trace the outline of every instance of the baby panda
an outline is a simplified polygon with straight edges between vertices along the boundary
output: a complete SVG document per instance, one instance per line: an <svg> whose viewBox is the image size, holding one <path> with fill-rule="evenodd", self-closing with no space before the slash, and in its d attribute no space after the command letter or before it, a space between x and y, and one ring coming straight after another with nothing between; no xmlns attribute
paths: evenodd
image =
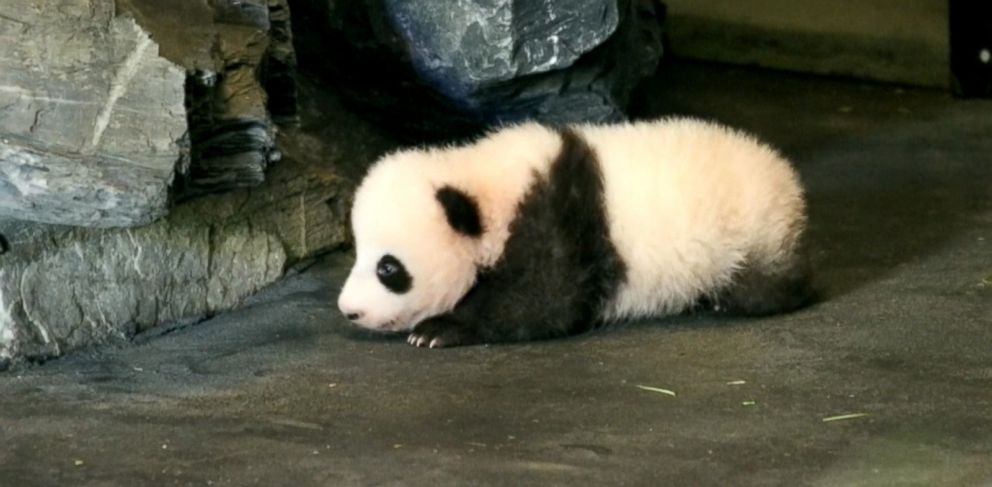
<svg viewBox="0 0 992 487"><path fill-rule="evenodd" d="M529 123L503 128L467 145L403 150L387 155L372 166L356 192L351 216L357 258L338 299L339 310L353 323L377 331L409 331L408 342L416 346L436 347L543 339L576 334L610 322L675 314L702 306L718 311L742 315L763 315L797 309L810 300L809 271L801 240L806 220L803 192L793 167L773 149L744 134L722 126L693 119L674 119L611 125L579 125L555 128Z"/></svg>

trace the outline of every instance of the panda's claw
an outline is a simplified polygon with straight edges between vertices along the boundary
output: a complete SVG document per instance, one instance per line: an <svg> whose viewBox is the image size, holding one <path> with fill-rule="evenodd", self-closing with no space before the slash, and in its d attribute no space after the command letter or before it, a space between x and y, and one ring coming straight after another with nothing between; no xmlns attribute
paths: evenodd
<svg viewBox="0 0 992 487"><path fill-rule="evenodd" d="M454 347L472 344L481 342L472 328L468 327L462 322L445 316L428 320L417 325L411 333L412 340L411 344L420 347L425 347L433 349Z"/></svg>
<svg viewBox="0 0 992 487"><path fill-rule="evenodd" d="M440 337L431 337L421 334L411 333L407 338L407 343L413 346L431 348L441 348L445 346L444 340Z"/></svg>

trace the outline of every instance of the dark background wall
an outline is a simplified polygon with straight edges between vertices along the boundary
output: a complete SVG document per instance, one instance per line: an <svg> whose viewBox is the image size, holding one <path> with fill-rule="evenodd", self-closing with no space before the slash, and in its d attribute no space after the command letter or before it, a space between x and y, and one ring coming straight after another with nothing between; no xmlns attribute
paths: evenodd
<svg viewBox="0 0 992 487"><path fill-rule="evenodd" d="M947 0L750 0L739 2L720 0L666 0L669 16L667 25L672 53L680 57L769 67L822 74L842 75L881 81L945 88L949 87L950 56Z"/></svg>

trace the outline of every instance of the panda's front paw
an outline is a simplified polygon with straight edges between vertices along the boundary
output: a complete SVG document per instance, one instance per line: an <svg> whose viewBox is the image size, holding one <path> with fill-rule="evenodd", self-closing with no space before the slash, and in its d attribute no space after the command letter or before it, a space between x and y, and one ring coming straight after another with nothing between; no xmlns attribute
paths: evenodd
<svg viewBox="0 0 992 487"><path fill-rule="evenodd" d="M441 317L428 320L416 325L407 340L409 344L419 347L438 348L472 344L478 342L477 335L473 333L464 325L454 320Z"/></svg>

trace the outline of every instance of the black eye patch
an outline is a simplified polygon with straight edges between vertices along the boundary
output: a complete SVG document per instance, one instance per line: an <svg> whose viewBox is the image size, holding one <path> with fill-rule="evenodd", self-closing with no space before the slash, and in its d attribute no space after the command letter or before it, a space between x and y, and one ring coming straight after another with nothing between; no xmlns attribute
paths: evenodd
<svg viewBox="0 0 992 487"><path fill-rule="evenodd" d="M412 286L412 278L403 265L399 260L390 254L385 254L378 262L376 268L376 274L379 281L389 290L397 294L402 294L410 290Z"/></svg>

